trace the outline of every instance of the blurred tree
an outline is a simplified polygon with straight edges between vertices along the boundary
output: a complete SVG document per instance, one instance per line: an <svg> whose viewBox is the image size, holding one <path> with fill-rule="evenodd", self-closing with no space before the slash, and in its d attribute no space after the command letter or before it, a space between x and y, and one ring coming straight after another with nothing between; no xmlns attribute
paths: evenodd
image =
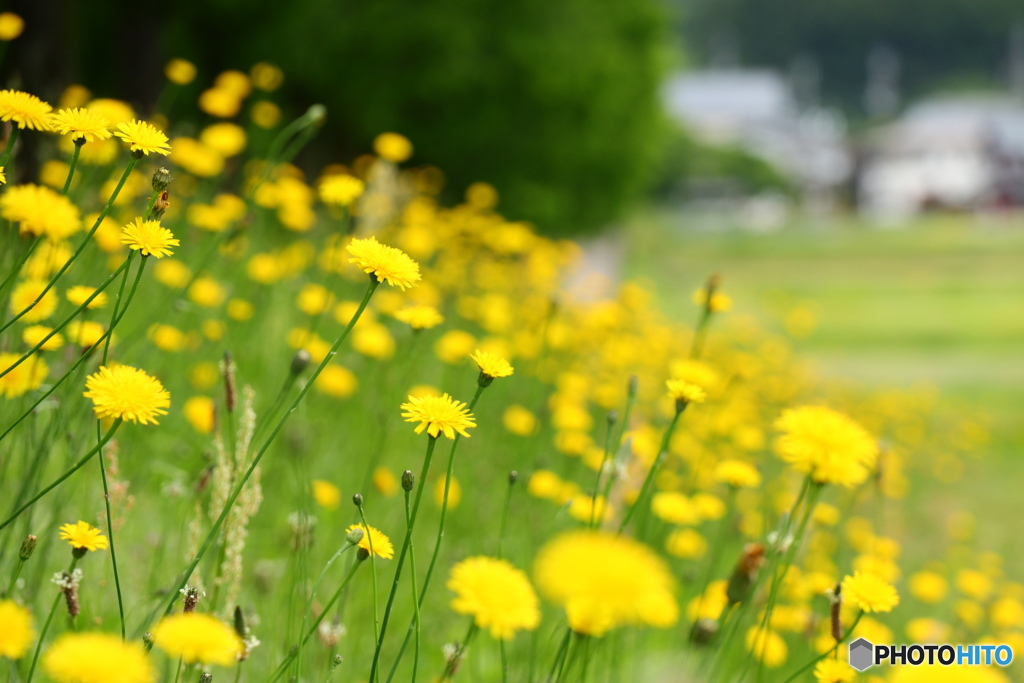
<svg viewBox="0 0 1024 683"><path fill-rule="evenodd" d="M660 0L536 0L411 2L404 0L296 0L282 3L263 0L181 0L164 19L166 55L190 57L204 67L247 66L262 59L276 63L285 70L287 94L296 101L326 103L330 122L319 139L330 146L331 161L368 150L373 136L390 129L407 135L417 148L412 162L435 164L447 174L449 191L456 194L475 181L489 181L501 192L501 210L512 218L533 220L546 232L569 233L590 230L613 220L649 187L654 178L663 126L659 90L667 53L667 21Z"/></svg>

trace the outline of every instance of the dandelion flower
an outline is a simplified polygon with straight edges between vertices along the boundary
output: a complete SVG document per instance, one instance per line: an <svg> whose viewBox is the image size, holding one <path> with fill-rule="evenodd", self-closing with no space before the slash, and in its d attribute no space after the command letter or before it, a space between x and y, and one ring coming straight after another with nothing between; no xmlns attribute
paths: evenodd
<svg viewBox="0 0 1024 683"><path fill-rule="evenodd" d="M152 631L154 645L162 650L172 658L181 658L186 664L199 663L206 665L232 666L244 650L243 643L233 628L210 615L197 612L172 615L162 620Z"/></svg>
<svg viewBox="0 0 1024 683"><path fill-rule="evenodd" d="M424 330L431 329L443 323L445 319L440 312L432 306L426 305L418 305L412 307L401 309L394 313L394 317L400 321L406 323L415 330Z"/></svg>
<svg viewBox="0 0 1024 683"><path fill-rule="evenodd" d="M836 483L851 488L865 481L874 467L878 454L877 444L861 426L846 416L823 406L806 406L785 410L774 425L781 433L776 442L775 449L780 458L792 465L799 471L807 473L818 483Z"/></svg>
<svg viewBox="0 0 1024 683"><path fill-rule="evenodd" d="M145 221L138 216L134 221L124 226L121 236L121 242L145 256L153 256L158 259L172 255L171 247L181 244L169 229L162 227L158 221Z"/></svg>
<svg viewBox="0 0 1024 683"><path fill-rule="evenodd" d="M788 648L783 638L776 632L767 628L753 627L748 630L746 637L746 648L768 668L776 668L784 664L788 656Z"/></svg>
<svg viewBox="0 0 1024 683"><path fill-rule="evenodd" d="M96 418L108 418L121 419L144 424L157 424L157 416L166 415L166 410L170 405L170 395L159 381L139 369L129 366L120 365L113 367L101 366L98 371L86 379L87 390L83 395L93 401Z"/></svg>
<svg viewBox="0 0 1024 683"><path fill-rule="evenodd" d="M348 207L364 193L364 182L358 178L347 174L335 174L326 177L319 183L319 194L321 199L325 204Z"/></svg>
<svg viewBox="0 0 1024 683"><path fill-rule="evenodd" d="M493 638L510 641L518 630L533 630L539 625L540 615L537 596L525 573L504 560L480 556L461 561L452 568L447 587L457 594L450 605L456 613L473 616L476 627L489 630Z"/></svg>
<svg viewBox="0 0 1024 683"><path fill-rule="evenodd" d="M26 313L22 316L23 321L31 323L41 321L51 316L58 306L58 297L52 288L44 294L48 283L41 279L30 279L22 282L15 287L11 294L9 307L11 313L16 315L27 309Z"/></svg>
<svg viewBox="0 0 1024 683"><path fill-rule="evenodd" d="M716 481L724 483L735 488L753 488L759 486L761 482L761 476L757 468L750 464L739 460L725 460L716 465L713 475Z"/></svg>
<svg viewBox="0 0 1024 683"><path fill-rule="evenodd" d="M41 350L46 351L56 350L62 347L65 341L63 336L59 333L50 335L54 331L50 328L42 325L34 325L24 328L22 338L25 343L31 347L34 347L42 342ZM0 359L0 368L4 368L4 362ZM15 358L8 361L12 363ZM45 342L42 341L49 336Z"/></svg>
<svg viewBox="0 0 1024 683"><path fill-rule="evenodd" d="M86 303L93 295L97 290L93 287L79 285L69 288L65 293L67 300L76 306L80 306ZM106 293L100 292L89 301L87 308L91 310L105 307L108 301Z"/></svg>
<svg viewBox="0 0 1024 683"><path fill-rule="evenodd" d="M415 431L419 434L426 430L429 435L436 438L442 432L448 439L455 439L456 432L465 437L470 438L465 429L474 428L476 424L465 403L456 401L446 393L441 396L408 397L409 401L401 406L403 411L402 416L406 422L420 422Z"/></svg>
<svg viewBox="0 0 1024 683"><path fill-rule="evenodd" d="M477 364L481 373L488 378L492 379L510 376L513 374L514 370L507 360L495 354L490 353L486 351L477 350L471 357Z"/></svg>
<svg viewBox="0 0 1024 683"><path fill-rule="evenodd" d="M81 221L79 209L71 200L48 187L30 184L10 186L0 199L0 216L14 223L19 223L19 233L46 237L53 242L58 242L69 237L81 229Z"/></svg>
<svg viewBox="0 0 1024 683"><path fill-rule="evenodd" d="M19 129L48 130L50 121L49 115L52 109L51 105L28 93L20 91L6 89L0 91L0 120L5 122L14 121Z"/></svg>
<svg viewBox="0 0 1024 683"><path fill-rule="evenodd" d="M374 141L374 149L379 156L395 163L400 163L406 160L412 155L413 147L410 141L405 137L397 133L391 132L379 134Z"/></svg>
<svg viewBox="0 0 1024 683"><path fill-rule="evenodd" d="M71 140L78 141L92 142L96 140L104 140L111 137L109 120L92 110L83 108L76 109L62 109L55 114L51 115L50 128L55 132L69 136Z"/></svg>
<svg viewBox="0 0 1024 683"><path fill-rule="evenodd" d="M0 396L11 399L21 396L40 387L48 374L49 366L38 356L28 358L12 369L9 369L21 358L21 354L9 353L0 353L0 371L8 370L7 374L0 378Z"/></svg>
<svg viewBox="0 0 1024 683"><path fill-rule="evenodd" d="M156 672L142 644L138 642L124 642L119 636L96 632L63 633L42 656L42 666L47 675L58 683L152 683L156 681Z"/></svg>
<svg viewBox="0 0 1024 683"><path fill-rule="evenodd" d="M542 548L535 561L534 574L539 590L548 598L566 609L570 626L576 632L596 636L622 625L648 625L664 629L678 622L679 612L674 595L675 587L671 572L664 560L645 545L631 538L607 532L582 530L563 533Z"/></svg>
<svg viewBox="0 0 1024 683"><path fill-rule="evenodd" d="M154 153L166 156L170 154L171 149L166 135L154 126L144 121L134 120L117 124L117 130L112 134L130 145L130 150L135 153L143 155Z"/></svg>
<svg viewBox="0 0 1024 683"><path fill-rule="evenodd" d="M27 609L10 600L0 600L0 656L13 660L19 659L25 655L35 638L32 615Z"/></svg>
<svg viewBox="0 0 1024 683"><path fill-rule="evenodd" d="M5 168L4 166L0 166L0 185L6 184L7 181L5 172Z"/></svg>
<svg viewBox="0 0 1024 683"><path fill-rule="evenodd" d="M335 485L327 480L312 480L312 491L315 502L320 506L329 510L335 510L339 508L341 504L342 497L340 489Z"/></svg>
<svg viewBox="0 0 1024 683"><path fill-rule="evenodd" d="M108 540L100 530L83 521L79 521L75 524L66 524L60 527L60 539L68 541L72 548L94 551L108 548Z"/></svg>
<svg viewBox="0 0 1024 683"><path fill-rule="evenodd" d="M373 527L360 524L353 524L346 528L346 534L358 528L363 530L363 535L357 546L375 556L381 557L383 559L392 559L394 553L393 546L389 538L379 530ZM371 540L372 542L372 552L371 549Z"/></svg>
<svg viewBox="0 0 1024 683"><path fill-rule="evenodd" d="M703 403L706 399L706 393L701 387L685 380L671 379L666 382L669 393L676 402L677 406L684 406L690 403Z"/></svg>
<svg viewBox="0 0 1024 683"><path fill-rule="evenodd" d="M386 282L403 290L413 287L421 278L418 264L405 253L396 248L380 244L374 237L364 239L354 238L346 249L352 257L349 262L354 263L365 272L375 276L379 282Z"/></svg>
<svg viewBox="0 0 1024 683"><path fill-rule="evenodd" d="M836 659L826 658L818 662L813 671L815 679L818 683L848 683L854 680L856 672L847 662Z"/></svg>
<svg viewBox="0 0 1024 683"><path fill-rule="evenodd" d="M193 63L187 60L179 58L176 58L169 61L164 69L164 73L169 80L178 85L186 85L194 80L197 73L197 69Z"/></svg>
<svg viewBox="0 0 1024 683"><path fill-rule="evenodd" d="M20 36L24 28L24 20L17 14L10 12L4 12L0 14L0 41L10 41L15 39Z"/></svg>
<svg viewBox="0 0 1024 683"><path fill-rule="evenodd" d="M848 576L843 579L841 586L844 599L866 612L890 612L899 602L899 595L894 587L876 575L857 571L853 576Z"/></svg>

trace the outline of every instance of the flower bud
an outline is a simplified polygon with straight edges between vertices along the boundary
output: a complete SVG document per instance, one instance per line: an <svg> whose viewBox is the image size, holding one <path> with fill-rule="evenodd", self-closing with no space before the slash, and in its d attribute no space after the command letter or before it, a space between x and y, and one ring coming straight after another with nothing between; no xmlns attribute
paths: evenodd
<svg viewBox="0 0 1024 683"><path fill-rule="evenodd" d="M353 502L357 508L361 508L363 504L363 496L359 493L354 493L352 499Z"/></svg>
<svg viewBox="0 0 1024 683"><path fill-rule="evenodd" d="M312 360L309 352L304 349L299 349L293 356L290 367L290 371L291 375L296 376L302 373L308 366Z"/></svg>
<svg viewBox="0 0 1024 683"><path fill-rule="evenodd" d="M331 666L331 673L343 662L343 657L339 654L335 654L332 659Z"/></svg>
<svg viewBox="0 0 1024 683"><path fill-rule="evenodd" d="M347 541L352 545L356 545L363 539L365 531L360 527L356 527L349 531L346 536Z"/></svg>
<svg viewBox="0 0 1024 683"><path fill-rule="evenodd" d="M167 168L159 167L154 173L152 177L152 186L155 192L163 192L167 190L172 179L170 172Z"/></svg>
<svg viewBox="0 0 1024 683"><path fill-rule="evenodd" d="M37 543L37 537L34 535L28 535L21 545L19 557L23 562L29 559L35 550Z"/></svg>
<svg viewBox="0 0 1024 683"><path fill-rule="evenodd" d="M230 351L225 351L223 360L221 364L221 369L225 385L225 402L226 408L229 413L233 413L236 404L235 365Z"/></svg>
<svg viewBox="0 0 1024 683"><path fill-rule="evenodd" d="M517 470L511 470L508 475L508 482L510 486L515 484L518 480L519 474Z"/></svg>
<svg viewBox="0 0 1024 683"><path fill-rule="evenodd" d="M369 557L370 553L366 548L360 547L357 550L357 554L356 556L358 561L363 561Z"/></svg>
<svg viewBox="0 0 1024 683"><path fill-rule="evenodd" d="M739 603L748 598L754 581L764 559L765 551L763 544L751 543L745 547L738 562L729 578L726 591L727 597L730 604Z"/></svg>
<svg viewBox="0 0 1024 683"><path fill-rule="evenodd" d="M615 410L611 410L607 413L606 420L609 427L613 426L617 423L618 419L618 412Z"/></svg>
<svg viewBox="0 0 1024 683"><path fill-rule="evenodd" d="M629 398L633 398L637 395L638 389L638 375L631 375L628 380L627 387L627 394Z"/></svg>
<svg viewBox="0 0 1024 683"><path fill-rule="evenodd" d="M199 683L212 683L213 678L212 674L203 672L200 676Z"/></svg>
<svg viewBox="0 0 1024 683"><path fill-rule="evenodd" d="M402 488L408 492L412 491L415 481L414 473L410 470L405 470L402 475L401 480Z"/></svg>

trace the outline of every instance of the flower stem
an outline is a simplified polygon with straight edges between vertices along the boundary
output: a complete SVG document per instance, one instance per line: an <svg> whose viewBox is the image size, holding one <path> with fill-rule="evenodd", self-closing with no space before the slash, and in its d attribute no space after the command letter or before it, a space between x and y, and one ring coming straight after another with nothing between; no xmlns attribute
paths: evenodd
<svg viewBox="0 0 1024 683"><path fill-rule="evenodd" d="M503 559L503 546L506 534L512 492L515 485L515 480L510 476L508 479L508 483L502 511L502 515L498 541L497 556L499 559Z"/></svg>
<svg viewBox="0 0 1024 683"><path fill-rule="evenodd" d="M0 525L0 530L4 529L14 521L20 514L33 505L40 499L86 464L89 460L101 450L103 445L111 439L122 422L119 417L113 424L97 445L93 448L69 469L56 480L49 485L24 504Z"/></svg>
<svg viewBox="0 0 1024 683"><path fill-rule="evenodd" d="M413 542L410 539L410 566L413 579L411 583L412 585L415 631L414 654L414 661L411 679L411 683L415 683L417 674L421 642L421 623L419 599L418 597L417 574ZM409 529L412 525L412 514L410 498L410 491L404 491L404 496L407 526Z"/></svg>
<svg viewBox="0 0 1024 683"><path fill-rule="evenodd" d="M1 157L0 158L0 167L4 168L9 175L12 171L8 168L13 149L20 132L20 128L12 125L12 129Z"/></svg>
<svg viewBox="0 0 1024 683"><path fill-rule="evenodd" d="M402 548L397 565L392 586L386 606L380 633L376 645L369 678L369 683L376 683L380 654L391 614L405 559L411 545L411 539L423 492L437 440L436 436L429 436L427 448L418 482L410 520L408 524Z"/></svg>
<svg viewBox="0 0 1024 683"><path fill-rule="evenodd" d="M172 611L179 592L185 585L198 564L214 542L223 524L239 495L288 418L294 411L311 388L317 378L335 355L342 342L346 339L364 311L379 283L371 274L369 285L358 309L315 371L311 375L283 415L278 420L271 432L259 449L249 467L237 483L225 503L221 513L208 533L201 547L181 576L178 583L171 592L171 597L165 610L165 615Z"/></svg>
<svg viewBox="0 0 1024 683"><path fill-rule="evenodd" d="M369 557L371 565L372 591L374 624L374 634L375 638L379 638L380 628L380 624L378 610L378 595L376 571L376 567L373 560L375 556L373 545L373 539L369 526L366 521L365 514L361 504L358 508L360 519L366 535L369 547Z"/></svg>
<svg viewBox="0 0 1024 683"><path fill-rule="evenodd" d="M664 433L658 452L654 462L648 471L636 500L627 512L618 529L619 535L623 532L637 510L645 505L648 494L658 471L668 449L671 437L687 404L683 403L676 411L674 417Z"/></svg>
<svg viewBox="0 0 1024 683"><path fill-rule="evenodd" d="M300 630L300 641L298 645L295 657L296 661L296 680L301 680L300 672L302 652L306 639L302 637L305 633L309 615L312 610L313 603L317 592L328 570L331 566L345 551L354 546L347 541L329 560L324 567L317 579L315 583L303 614L303 618Z"/></svg>
<svg viewBox="0 0 1024 683"><path fill-rule="evenodd" d="M46 634L54 617L62 596L62 592L58 592L55 597L48 615L43 627L39 635L37 644L27 678L25 683L31 683L32 678L37 665L38 660ZM67 573L72 574L78 561L78 557L73 557Z"/></svg>
<svg viewBox="0 0 1024 683"><path fill-rule="evenodd" d="M69 191L80 156L82 146L86 143L83 138L74 142L74 150L67 177L62 191L62 195L67 195Z"/></svg>
<svg viewBox="0 0 1024 683"><path fill-rule="evenodd" d="M837 651L838 647L851 635L861 619L865 615L862 610L857 616L852 624L834 645L833 647L810 661L787 678L783 683L790 683L797 680L801 675L822 660Z"/></svg>

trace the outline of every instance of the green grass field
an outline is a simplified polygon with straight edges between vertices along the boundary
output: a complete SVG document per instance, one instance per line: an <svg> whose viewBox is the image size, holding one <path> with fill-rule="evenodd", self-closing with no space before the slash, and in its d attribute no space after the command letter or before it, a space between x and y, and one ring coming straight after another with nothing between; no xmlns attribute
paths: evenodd
<svg viewBox="0 0 1024 683"><path fill-rule="evenodd" d="M629 246L624 275L649 280L667 313L696 317L690 294L712 273L721 273L723 290L734 298L735 314L750 314L766 327L786 334L786 317L796 306L812 313L817 326L793 345L820 373L869 388L935 386L943 402L986 415L993 435L990 450L967 468L962 479L919 492L911 501L925 518L953 504L971 511L980 519L1009 519L1016 516L1020 499L1011 483L1024 477L1024 463L1019 456L1024 434L1020 411L1024 403L1024 221L961 216L929 217L899 229L878 229L849 219L824 227L803 223L771 234L695 230L684 213L651 212L629 224L627 232ZM1011 564L1024 565L1011 528L979 524L980 543L1005 552Z"/></svg>

